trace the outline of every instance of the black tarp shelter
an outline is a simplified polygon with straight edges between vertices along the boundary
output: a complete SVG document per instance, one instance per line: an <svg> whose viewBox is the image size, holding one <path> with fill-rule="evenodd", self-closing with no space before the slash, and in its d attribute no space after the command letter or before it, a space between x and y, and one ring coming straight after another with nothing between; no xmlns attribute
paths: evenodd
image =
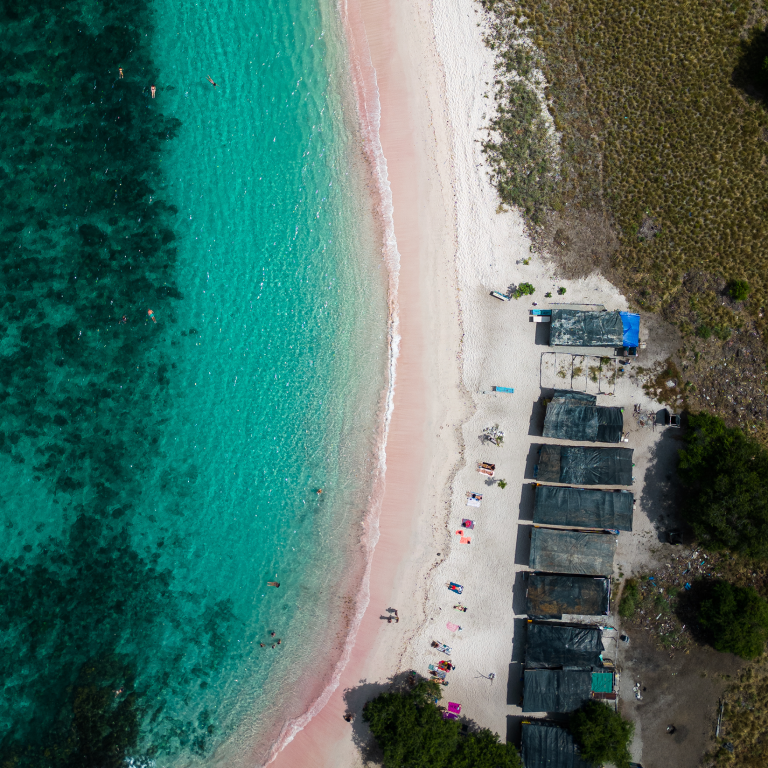
<svg viewBox="0 0 768 768"><path fill-rule="evenodd" d="M525 669L572 667L589 668L603 666L600 656L604 648L602 641L602 634L599 628L585 625L568 625L553 623L529 622L526 642L525 661Z"/></svg>
<svg viewBox="0 0 768 768"><path fill-rule="evenodd" d="M586 528L603 528L627 531L632 531L634 495L628 491L607 491L590 489L536 485L533 523L544 525L563 525Z"/></svg>
<svg viewBox="0 0 768 768"><path fill-rule="evenodd" d="M545 418L543 436L551 438L578 441L617 443L621 442L624 420L622 408L598 406L595 395L565 390L555 390L553 397L547 406Z"/></svg>
<svg viewBox="0 0 768 768"><path fill-rule="evenodd" d="M525 768L593 768L593 766L581 759L578 748L569 731L562 727L547 723L523 722L522 729L521 758Z"/></svg>
<svg viewBox="0 0 768 768"><path fill-rule="evenodd" d="M534 527L532 531L529 564L530 570L554 573L576 574L595 576L610 576L613 572L613 561L618 537L613 534L578 532Z"/></svg>
<svg viewBox="0 0 768 768"><path fill-rule="evenodd" d="M625 448L600 448L546 444L541 446L535 476L540 482L559 483L576 486L585 485L632 485L632 464L633 450Z"/></svg>
<svg viewBox="0 0 768 768"><path fill-rule="evenodd" d="M603 347L619 347L623 345L624 333L624 326L620 311L589 311L553 308L551 313L550 330L550 346Z"/></svg>
<svg viewBox="0 0 768 768"><path fill-rule="evenodd" d="M556 670L548 669L525 669L524 674L523 701L522 712L527 713L565 713L574 711L590 699L592 683L592 670L580 668L565 668Z"/></svg>
<svg viewBox="0 0 768 768"><path fill-rule="evenodd" d="M610 579L603 577L598 577L531 573L527 576L526 613L533 617L561 618L565 614L591 616L608 615L610 610Z"/></svg>

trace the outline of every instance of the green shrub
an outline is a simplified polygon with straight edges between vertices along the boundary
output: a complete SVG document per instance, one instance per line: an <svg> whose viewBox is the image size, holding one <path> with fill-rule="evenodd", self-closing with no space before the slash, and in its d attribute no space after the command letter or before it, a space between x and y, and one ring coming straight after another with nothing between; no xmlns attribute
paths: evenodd
<svg viewBox="0 0 768 768"><path fill-rule="evenodd" d="M513 298L517 299L525 295L532 295L535 291L535 287L531 284L526 282L518 285L513 294Z"/></svg>
<svg viewBox="0 0 768 768"><path fill-rule="evenodd" d="M445 720L435 701L440 699L440 686L432 680L421 680L411 690L382 693L365 705L362 716L383 752L385 768L505 768L521 768L519 757L514 745L500 743L497 735L487 730L473 731L464 736L460 736L460 723L456 720Z"/></svg>
<svg viewBox="0 0 768 768"><path fill-rule="evenodd" d="M705 339L709 339L712 335L712 328L707 325L700 325L696 331L696 335L700 338Z"/></svg>
<svg viewBox="0 0 768 768"><path fill-rule="evenodd" d="M634 616L640 601L640 594L638 584L636 579L627 579L624 585L619 606L619 614L622 619L632 619Z"/></svg>
<svg viewBox="0 0 768 768"><path fill-rule="evenodd" d="M566 288L561 286L562 287L559 287L557 291L558 295L565 295L566 293Z"/></svg>
<svg viewBox="0 0 768 768"><path fill-rule="evenodd" d="M744 280L733 280L728 283L727 290L728 295L735 301L743 301L747 299L750 292L750 287L748 282Z"/></svg>
<svg viewBox="0 0 768 768"><path fill-rule="evenodd" d="M701 625L707 632L711 643L715 649L721 652L730 652L747 659L753 659L763 653L768 639L768 603L751 587L739 587L724 581L717 581L709 587L709 596L700 603L698 618Z"/></svg>
<svg viewBox="0 0 768 768"><path fill-rule="evenodd" d="M501 479L497 482L499 488L501 489L505 489L506 488L508 484L505 480Z"/></svg>
<svg viewBox="0 0 768 768"><path fill-rule="evenodd" d="M625 719L617 712L602 702L589 701L583 707L572 714L569 723L569 727L580 749L582 758L596 766L602 766L607 763L611 763L617 768L629 768L631 759L628 748L634 733L634 725Z"/></svg>
<svg viewBox="0 0 768 768"><path fill-rule="evenodd" d="M728 428L720 418L702 413L689 416L685 447L679 454L678 472L686 490L683 512L688 522L705 545L715 549L727 548L754 557L768 559L768 451L738 428Z"/></svg>

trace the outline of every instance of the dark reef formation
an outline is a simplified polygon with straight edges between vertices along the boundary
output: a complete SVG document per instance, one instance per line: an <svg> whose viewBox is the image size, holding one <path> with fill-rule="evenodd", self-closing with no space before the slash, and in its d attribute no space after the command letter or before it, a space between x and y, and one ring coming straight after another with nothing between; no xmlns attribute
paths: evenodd
<svg viewBox="0 0 768 768"><path fill-rule="evenodd" d="M144 757L182 746L205 753L215 726L205 712L195 724L164 721L164 695L170 686L205 685L175 672L186 646L193 643L208 663L200 678L217 666L232 617L228 605L174 588L171 574L159 568L159 554L141 554L133 548L131 535L149 447L156 443L172 368L168 356L174 325L175 208L164 200L159 168L161 146L175 136L180 123L164 116L149 91L157 76L151 61L152 13L144 0L101 0L97 2L4 0L0 6L0 64L0 257L0 461L18 464L46 488L64 523L62 533L42 544L20 519L6 522L31 540L17 557L0 550L0 766L117 766L135 752L143 722L152 723L152 741ZM151 654L167 673L141 687L136 683ZM172 641L162 627L173 626ZM155 325L148 311L163 321Z"/></svg>

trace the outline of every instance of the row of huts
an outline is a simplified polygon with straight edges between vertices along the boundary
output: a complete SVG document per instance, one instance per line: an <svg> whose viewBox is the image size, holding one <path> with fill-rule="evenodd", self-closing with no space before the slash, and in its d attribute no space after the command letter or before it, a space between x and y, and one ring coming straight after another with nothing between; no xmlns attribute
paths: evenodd
<svg viewBox="0 0 768 768"><path fill-rule="evenodd" d="M603 633L605 618L610 612L611 584L614 558L619 532L632 530L634 497L629 488L633 483L633 450L615 445L624 441L623 408L598 406L595 395L556 389L546 408L543 436L557 440L615 444L609 447L557 444L541 444L534 470L535 496L525 608L528 620L523 671L522 713L545 715L572 713L590 699L616 703L614 662L604 656ZM553 310L551 344L590 346L590 340L612 345L621 338L624 346L638 347L636 316L623 318L621 313L572 313ZM545 719L525 720L522 726L522 758L526 768L587 768L567 728Z"/></svg>

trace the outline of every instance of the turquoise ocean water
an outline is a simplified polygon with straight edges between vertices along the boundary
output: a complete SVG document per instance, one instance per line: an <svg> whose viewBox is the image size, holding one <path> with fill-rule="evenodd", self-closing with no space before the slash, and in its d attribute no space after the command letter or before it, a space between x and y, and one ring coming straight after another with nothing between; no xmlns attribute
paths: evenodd
<svg viewBox="0 0 768 768"><path fill-rule="evenodd" d="M18 171L4 215L3 356L0 396L5 406L0 442L3 549L0 570L2 681L0 750L23 765L43 765L206 764L230 749L244 749L302 710L307 678L323 673L348 626L339 621L370 488L388 362L386 280L369 199L337 11L328 0L248 0L205 3L158 0L154 2L51 4L53 23L43 8L8 16L14 62L4 127L19 132ZM54 80L67 96L47 99ZM78 70L61 65L81 57Z"/></svg>

